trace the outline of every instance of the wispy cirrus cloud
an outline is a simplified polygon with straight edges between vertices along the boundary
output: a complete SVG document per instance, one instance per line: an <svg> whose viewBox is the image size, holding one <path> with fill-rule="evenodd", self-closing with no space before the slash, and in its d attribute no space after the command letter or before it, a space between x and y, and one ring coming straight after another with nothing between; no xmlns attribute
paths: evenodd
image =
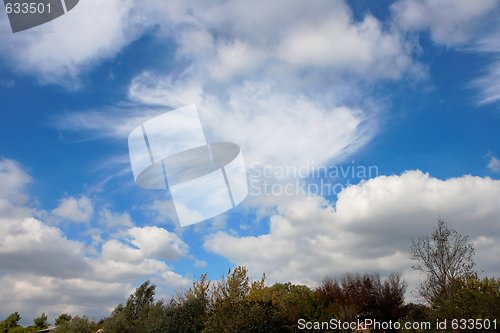
<svg viewBox="0 0 500 333"><path fill-rule="evenodd" d="M143 105L158 105L167 110L193 103L197 105L209 137L213 140L226 140L240 143L247 159L264 163L288 163L299 164L313 160L321 163L346 156L363 146L377 131L377 115L381 109L366 93L367 83L383 79L397 79L413 71L416 67L411 58L412 47L396 29L389 29L373 16L369 15L359 21L355 21L348 6L342 2L319 1L314 7L301 2L254 2L250 8L244 1L224 1L209 5L199 2L176 2L167 4L150 0L143 9L160 28L157 38L172 38L176 41L175 73L147 71L138 74L130 83L127 103L133 102L139 110L113 106L103 112L91 111L70 114L58 119L57 126L62 129L91 132L107 137L125 137L131 129L158 111L147 108ZM275 8L280 8L280 15L266 15Z"/></svg>
<svg viewBox="0 0 500 333"><path fill-rule="evenodd" d="M500 1L496 0L470 1L463 0L457 1L450 0L438 1L416 0L400 0L391 6L394 22L404 31L412 32L429 31L431 38L435 43L464 52L473 52L489 58L486 62L483 70L484 74L472 81L472 86L479 90L478 104L482 105L494 103L500 101L500 62L499 25Z"/></svg>
<svg viewBox="0 0 500 333"><path fill-rule="evenodd" d="M93 138L125 140L132 129L160 112L191 104L196 104L209 141L228 141L240 144L247 165L254 163L300 166L310 163L321 165L344 159L366 145L377 132L383 107L370 95L370 89L381 80L397 80L409 75L418 75L420 67L412 61L413 43L407 41L400 32L369 14L355 21L348 5L343 2L319 1L314 6L300 1L254 1L250 7L246 1L224 1L210 4L194 1L177 1L166 3L148 0L138 11L146 14L152 22L159 23L155 38L174 41L175 55L171 60L175 70L149 70L140 72L130 81L127 94L122 103L97 110L84 110L59 116L53 122L57 128L66 132L83 133ZM153 216L167 216L165 205L144 205ZM156 214L150 212L151 208L158 210ZM280 15L270 15L275 10Z"/></svg>
<svg viewBox="0 0 500 333"><path fill-rule="evenodd" d="M500 29L498 29L486 37L480 39L472 48L474 52L485 55L486 57L490 58L489 63L483 70L484 74L472 83L474 87L480 90L480 97L479 104L482 105L494 103L500 101L500 44L498 36L500 35ZM498 22L498 23L500 27L500 22Z"/></svg>

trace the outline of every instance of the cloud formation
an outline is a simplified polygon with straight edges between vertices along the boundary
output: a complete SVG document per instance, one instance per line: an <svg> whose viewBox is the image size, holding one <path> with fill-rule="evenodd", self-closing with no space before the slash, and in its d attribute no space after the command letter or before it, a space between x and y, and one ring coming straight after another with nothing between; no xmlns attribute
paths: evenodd
<svg viewBox="0 0 500 333"><path fill-rule="evenodd" d="M254 2L250 6L244 1L222 1L208 5L204 2L190 1L169 2L147 1L138 11L159 24L158 38L174 38L176 57L172 60L178 65L176 73L144 71L131 80L128 92L128 100L141 110L111 108L105 112L90 112L74 113L57 120L56 125L61 129L80 131L85 130L101 136L125 138L133 127L161 111L144 105L154 105L169 109L193 103L197 105L209 139L236 142L242 146L245 159L250 162L302 165L313 160L319 164L348 155L363 146L377 130L377 115L381 108L367 96L365 83L385 79L396 79L413 71L415 67L411 59L412 45L404 40L397 30L385 26L373 16L367 14L361 21L355 21L348 6L342 2L320 1L313 6L300 1ZM280 15L268 14L279 8Z"/></svg>
<svg viewBox="0 0 500 333"><path fill-rule="evenodd" d="M403 30L411 31L428 30L432 38L435 42L451 46L459 45L469 41L473 37L477 34L478 30L484 29L485 25L485 17L496 15L495 13L499 2L498 0L484 0L478 1L456 0L441 0L437 1L429 0L402 0L397 2L391 7L396 21Z"/></svg>
<svg viewBox="0 0 500 333"><path fill-rule="evenodd" d="M491 155L489 161L487 165L487 168L492 172L500 172L500 160L496 157L497 156Z"/></svg>
<svg viewBox="0 0 500 333"><path fill-rule="evenodd" d="M497 30L491 33L474 44L473 49L477 53L485 55L490 59L490 63L486 67L482 76L472 82L473 86L480 90L480 95L479 104L482 105L494 103L500 101L500 42L498 36L500 32L500 27Z"/></svg>
<svg viewBox="0 0 500 333"><path fill-rule="evenodd" d="M3 299L8 299L13 301L0 303L0 314L5 315L17 310L22 312L24 317L28 319L45 311L52 318L63 312L88 315L98 320L117 304L123 301L132 290L137 281L149 278L162 285L163 291L173 293L175 289L189 284L190 280L172 271L166 261L171 261L188 255L189 246L176 235L158 227L135 227L131 225L130 216L106 211L104 216L106 223L119 224L125 231L125 236L99 241L100 251L96 244L88 245L83 239L77 240L69 239L62 229L47 224L33 217L35 212L27 204L28 197L25 188L32 178L13 160L0 159L0 180L4 185L0 191L0 293ZM62 217L79 222L87 221L88 216L82 212L81 207L93 207L90 198L82 196L78 199L70 197L65 199L55 212Z"/></svg>
<svg viewBox="0 0 500 333"><path fill-rule="evenodd" d="M86 0L66 15L36 30L12 36L1 35L0 52L18 72L34 74L41 82L76 86L81 74L106 59L112 58L149 28L153 27L155 38L175 45L174 71L141 71L131 80L125 102L119 105L92 111L72 112L53 121L60 130L85 132L100 138L124 140L132 129L158 113L188 104L197 103L209 139L240 143L247 164L253 163L301 166L311 162L318 166L341 160L363 147L377 133L380 107L370 96L370 88L378 82L401 79L407 75L418 75L419 65L412 59L415 45L410 35L428 30L435 43L453 47L469 46L477 31L483 29L482 21L495 11L498 1L488 0L480 2L402 0L393 5L391 22L382 22L370 14L355 19L346 3L339 1L317 1L313 7L306 1L179 1ZM413 283L417 279L409 270L408 244L411 237L430 232L437 217L443 216L460 232L470 234L476 248L479 267L489 274L500 274L495 254L499 251L499 183L495 179L467 176L442 181L419 171L410 171L398 176L381 176L348 188L341 192L335 205L320 197L271 198L277 212L270 217L269 233L249 236L220 231L205 239L204 249L225 257L233 263L247 265L255 275L265 272L271 280L314 284L329 274L369 270L382 272L401 271ZM1 314L17 306L28 317L45 310L54 315L64 311L100 316L123 299L137 280L149 277L175 288L188 285L190 280L173 271L167 261L189 256L189 246L174 233L158 227L135 227L130 214L97 207L85 196L64 198L51 214L70 221L88 223L96 217L100 226L121 232L104 241L96 230L92 245L69 239L59 227L50 226L33 216L25 189L31 178L15 161L0 160L0 292L3 298L16 300L8 306L0 304ZM499 101L498 67L494 61L490 71L476 82L483 92L481 103ZM476 44L477 52L498 55L498 44L493 37ZM147 209L157 211L159 220L167 218L171 213L164 201L154 201ZM0 18L0 29L6 30L6 20Z"/></svg>
<svg viewBox="0 0 500 333"><path fill-rule="evenodd" d="M500 100L500 63L498 59L500 50L498 38L500 22L499 18L500 8L500 1L496 0L466 1L443 0L436 1L428 0L402 0L392 4L393 19L402 31L412 32L429 31L432 40L439 45L444 45L459 51L474 52L491 58L484 69L484 74L472 82L473 86L479 89L480 93L478 100L480 105L493 103Z"/></svg>
<svg viewBox="0 0 500 333"><path fill-rule="evenodd" d="M271 281L294 281L313 285L329 275L340 275L348 271L354 272L377 271L383 273L402 272L415 288L416 276L410 269L409 245L412 237L431 233L438 217L443 217L459 232L468 235L477 246L476 260L479 269L488 275L499 275L500 267L494 263L489 252L500 240L500 181L491 179L469 176L440 180L418 170L392 176L380 176L347 188L340 193L334 207L319 196L298 197L280 202L277 208L277 213L270 218L268 233L256 236L242 236L220 231L208 237L203 245L207 250L222 255L235 264L244 265L257 275L265 273Z"/></svg>
<svg viewBox="0 0 500 333"><path fill-rule="evenodd" d="M86 196L82 196L79 198L70 197L60 200L58 207L55 208L50 212L54 215L65 220L72 221L70 222L88 223L94 212L94 210L90 199Z"/></svg>
<svg viewBox="0 0 500 333"><path fill-rule="evenodd" d="M2 33L0 37L0 53L3 57L14 69L24 73L35 74L43 83L55 83L75 87L78 83L80 73L103 60L114 56L126 45L138 37L140 32L139 23L134 17L130 15L134 4L133 0L112 0L104 2L97 0L81 1L73 10L62 16L39 27L15 34ZM7 31L11 30L6 15L0 15L0 30Z"/></svg>

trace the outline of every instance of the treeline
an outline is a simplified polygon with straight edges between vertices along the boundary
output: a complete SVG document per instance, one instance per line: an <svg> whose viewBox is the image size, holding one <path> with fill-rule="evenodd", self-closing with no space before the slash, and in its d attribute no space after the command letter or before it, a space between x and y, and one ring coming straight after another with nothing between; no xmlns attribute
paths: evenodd
<svg viewBox="0 0 500 333"><path fill-rule="evenodd" d="M64 313L56 321L58 325L54 332L95 332L100 329L107 333L129 333L192 332L297 332L299 319L310 321L329 320L334 317L344 320L355 320L358 316L397 321L406 313L404 304L405 283L395 274L384 280L376 274L356 275L347 275L339 280L325 280L321 285L314 289L301 285L282 283L266 286L264 277L258 281L250 281L247 269L243 267L237 267L219 281L209 281L204 274L190 289L166 303L155 299L155 285L147 281L138 287L125 303L118 305L109 317L96 323L84 317L72 317ZM16 322L21 317L11 315L2 324L4 328L0 332L33 332L35 328L49 327L46 320L38 320L35 326L23 330Z"/></svg>
<svg viewBox="0 0 500 333"><path fill-rule="evenodd" d="M385 279L380 278L378 274L348 274L340 279L327 279L315 288L287 283L277 283L266 287L264 278L258 281L249 281L247 268L237 267L219 281L208 281L205 274L188 290L166 303L155 299L155 285L147 281L134 291L125 303L118 305L109 317L97 322L84 317L72 317L64 313L56 319L57 328L51 332L82 333L93 333L99 331L107 333L220 332L299 332L299 321L313 323L331 322L332 318L344 322L354 322L369 319L385 322L433 322L437 319L480 318L500 321L500 280L469 278L456 283L454 295L444 302L427 306L419 304L404 304L405 282L397 275L392 275ZM0 332L18 333L33 332L49 326L45 314L35 320L33 326L24 328L19 325L20 316L16 312L0 323ZM350 332L350 329L331 329L326 331ZM488 329L474 331L493 332L499 330L492 327ZM419 332L419 330L405 330L409 332ZM384 329L388 332L398 330Z"/></svg>
<svg viewBox="0 0 500 333"><path fill-rule="evenodd" d="M62 314L56 319L54 333L139 333L194 332L214 333L227 332L297 332L304 328L309 331L352 332L353 326L343 327L340 323L362 322L367 319L381 323L393 323L388 327L370 327L371 332L431 332L455 331L500 332L500 279L490 278L480 279L473 267L474 249L466 237L449 228L445 221L439 220L433 234L412 241L411 253L415 262L414 269L425 274L419 292L425 304L403 303L407 284L396 274L383 279L377 274L347 274L339 279L326 279L315 288L289 283L277 283L269 286L265 285L265 275L259 281L250 281L246 267L237 267L219 280L210 282L204 274L186 291L167 302L155 299L155 285L147 281L134 291L125 303L118 305L109 317L96 322L84 317ZM32 326L25 328L19 325L21 317L16 311L0 323L0 333L32 333L50 326L45 315L35 318ZM405 323L430 323L430 326L405 329ZM437 320L449 322L445 329L436 327ZM337 322L337 329L329 324ZM450 325L454 319L456 326Z"/></svg>
<svg viewBox="0 0 500 333"><path fill-rule="evenodd" d="M355 312L375 315L381 318L396 320L403 305L404 285L398 278L383 281L376 275L366 275L362 276L350 275L339 281L327 280L320 288L312 289L305 286L288 283L278 283L271 286L265 286L264 278L250 283L246 267L237 267L218 282L207 281L205 274L189 290L167 304L154 300L155 287L147 282L140 286L124 305L118 306L112 314L101 323L105 332L225 332L290 332L297 331L297 323L299 319L311 320L323 317L328 321L332 316L330 299L332 290L340 291L347 307L357 308L354 312L344 313L347 317ZM368 302L360 297L362 294L374 296ZM380 307L381 302L392 306ZM360 295L355 299L354 294Z"/></svg>

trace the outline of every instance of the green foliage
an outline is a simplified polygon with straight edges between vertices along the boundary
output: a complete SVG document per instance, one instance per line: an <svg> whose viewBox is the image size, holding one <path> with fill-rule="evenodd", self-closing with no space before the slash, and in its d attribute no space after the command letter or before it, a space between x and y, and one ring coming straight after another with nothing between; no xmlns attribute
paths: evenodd
<svg viewBox="0 0 500 333"><path fill-rule="evenodd" d="M468 318L479 319L488 319L492 320L497 319L497 322L500 322L500 279L489 278L479 279L476 277L460 278L456 284L456 289L452 297L435 305L433 316L440 319Z"/></svg>
<svg viewBox="0 0 500 333"><path fill-rule="evenodd" d="M404 323L409 322L415 323L418 322L433 322L433 319L431 317L431 310L427 305L421 304L410 303L403 306L402 311L404 315L400 321L401 327L404 327ZM426 332L429 330L420 329L416 329L404 330L404 329L400 332Z"/></svg>
<svg viewBox="0 0 500 333"><path fill-rule="evenodd" d="M105 332L114 333L125 332L129 332L127 327L128 321L124 313L124 308L122 304L119 304L113 311L110 317L103 320L102 326Z"/></svg>
<svg viewBox="0 0 500 333"><path fill-rule="evenodd" d="M0 333L11 333L17 331L15 330L19 331L19 328L23 328L19 325L19 321L21 320L21 315L17 312L13 312L15 313L10 314L7 318L0 322Z"/></svg>
<svg viewBox="0 0 500 333"><path fill-rule="evenodd" d="M201 332L205 327L206 316L209 303L209 299L211 282L207 279L207 275L203 274L198 281L193 282L192 286L184 295L180 295L177 300L172 300L166 309L161 330L154 331L156 332Z"/></svg>
<svg viewBox="0 0 500 333"><path fill-rule="evenodd" d="M188 300L191 299L196 299L203 300L207 302L208 302L208 300L210 289L211 284L209 280L207 280L207 274L203 274L198 281L193 282L192 288L189 289L186 293L186 297Z"/></svg>
<svg viewBox="0 0 500 333"><path fill-rule="evenodd" d="M57 327L54 333L93 333L102 328L105 333L159 333L178 332L182 333L257 332L298 332L298 319L309 321L328 321L333 318L345 321L368 318L383 322L434 322L438 319L471 318L481 318L500 321L500 279L478 279L475 275L455 279L452 296L434 303L432 307L420 304L402 304L406 285L397 274L381 279L378 274L347 274L341 279L328 279L313 290L306 286L282 282L266 287L265 276L256 281L250 281L248 270L243 267L237 267L217 282L209 281L206 275L202 275L199 280L194 282L191 288L166 304L155 299L155 285L147 281L135 290L124 304L118 305L110 316L97 324L85 317L73 317L62 313L56 320ZM35 325L25 329L19 325L21 317L17 311L0 322L0 333L32 333L49 326L45 313L34 319ZM411 330L407 332L422 332Z"/></svg>
<svg viewBox="0 0 500 333"><path fill-rule="evenodd" d="M110 316L103 321L102 326L106 333L115 333L156 332L161 332L158 325L165 322L165 317L167 309L161 301L155 302L154 298L156 286L147 281L135 290L135 291L128 299L125 305L119 304Z"/></svg>
<svg viewBox="0 0 500 333"><path fill-rule="evenodd" d="M129 298L124 309L125 314L130 321L131 324L139 324L143 320L148 317L149 312L152 305L153 305L156 286L151 284L149 281L144 282Z"/></svg>
<svg viewBox="0 0 500 333"><path fill-rule="evenodd" d="M33 319L34 325L28 327L23 331L18 331L20 332L31 333L36 332L39 330L45 329L49 327L50 325L48 322L48 317L44 314L46 313L41 313L43 314Z"/></svg>
<svg viewBox="0 0 500 333"><path fill-rule="evenodd" d="M34 328L39 329L45 329L49 327L48 319L46 314L44 313L43 313L38 317L37 317L33 320L34 324Z"/></svg>
<svg viewBox="0 0 500 333"><path fill-rule="evenodd" d="M307 286L297 286L289 283L283 284L276 284L270 287L265 287L265 276L259 281L250 282L247 269L243 267L238 267L233 270L229 270L227 276L214 286L211 295L204 332L288 332L296 329L298 318L313 319L314 307L314 294Z"/></svg>
<svg viewBox="0 0 500 333"><path fill-rule="evenodd" d="M71 315L64 313L60 315L59 316L59 317L55 319L55 324L56 326L60 326L67 322L71 321L72 317Z"/></svg>
<svg viewBox="0 0 500 333"><path fill-rule="evenodd" d="M213 303L224 302L229 302L235 304L244 299L248 294L250 290L250 287L248 274L248 270L244 267L238 266L233 271L229 270L227 277L225 277L217 284L215 286L213 291L212 300Z"/></svg>
<svg viewBox="0 0 500 333"><path fill-rule="evenodd" d="M19 326L17 327L12 328L5 332L12 333L25 333L26 331L25 327Z"/></svg>
<svg viewBox="0 0 500 333"><path fill-rule="evenodd" d="M233 271L229 270L227 276L222 278L213 288L210 300L210 305L204 330L203 332L241 332L258 331L258 327L252 327L252 316L259 310L253 307L247 298L250 291L250 286L247 268L241 267L236 267Z"/></svg>
<svg viewBox="0 0 500 333"><path fill-rule="evenodd" d="M420 288L420 293L431 307L419 313L424 314L431 322L447 320L449 324L454 320L466 319L475 320L485 319L500 322L500 279L489 278L479 279L473 268L474 247L468 241L468 237L459 234L448 226L444 220L439 219L436 227L431 236L421 237L416 241L412 241L412 257L418 263L412 267L424 273L426 278ZM411 315L415 317L419 312L414 311ZM489 332L488 330L479 330L477 332ZM498 330L492 327L491 332ZM449 331L453 331L451 327L448 327Z"/></svg>
<svg viewBox="0 0 500 333"><path fill-rule="evenodd" d="M314 319L316 314L316 299L313 291L306 286L296 285L289 283L277 283L269 287L263 287L259 290L256 290L250 294L263 304L268 305L268 311L271 311L272 319L271 318L272 325L279 327L281 331L293 331L297 326L297 322L300 318L309 319Z"/></svg>
<svg viewBox="0 0 500 333"><path fill-rule="evenodd" d="M150 327L149 332L159 333L168 332L181 332L185 333L192 332L201 332L204 328L204 324L206 309L206 303L201 299L185 299L181 302L173 301L167 306L163 307L163 311L159 321L156 322L156 325Z"/></svg>
<svg viewBox="0 0 500 333"><path fill-rule="evenodd" d="M98 328L95 322L92 321L85 317L79 317L77 316L72 319L69 315L70 320L65 320L68 318L68 314L61 319L62 315L57 318L61 318L58 325L56 329L52 332L57 333L94 333Z"/></svg>

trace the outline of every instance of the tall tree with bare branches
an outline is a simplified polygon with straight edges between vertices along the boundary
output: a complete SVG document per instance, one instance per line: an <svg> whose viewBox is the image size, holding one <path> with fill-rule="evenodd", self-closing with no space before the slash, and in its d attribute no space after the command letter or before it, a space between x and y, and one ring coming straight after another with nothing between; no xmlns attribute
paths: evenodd
<svg viewBox="0 0 500 333"><path fill-rule="evenodd" d="M445 220L440 218L437 222L437 225L431 235L420 237L417 239L412 239L411 248L412 259L417 262L412 267L412 269L425 273L425 279L421 285L419 290L422 297L430 304L436 304L453 296L454 287L458 279L465 278L475 275L474 268L474 247L469 243L468 236L460 234L449 226Z"/></svg>

